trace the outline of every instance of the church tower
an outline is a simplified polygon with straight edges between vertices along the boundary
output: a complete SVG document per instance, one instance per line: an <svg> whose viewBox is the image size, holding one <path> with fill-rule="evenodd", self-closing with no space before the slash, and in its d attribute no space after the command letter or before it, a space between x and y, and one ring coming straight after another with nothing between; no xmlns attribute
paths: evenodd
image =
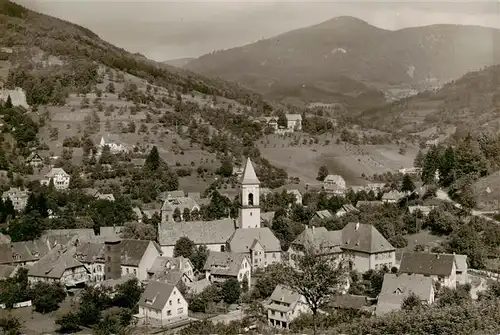
<svg viewBox="0 0 500 335"><path fill-rule="evenodd" d="M239 214L240 228L261 228L261 223L259 202L260 192L260 182L258 179L250 159L248 157L243 173L241 183L241 208Z"/></svg>

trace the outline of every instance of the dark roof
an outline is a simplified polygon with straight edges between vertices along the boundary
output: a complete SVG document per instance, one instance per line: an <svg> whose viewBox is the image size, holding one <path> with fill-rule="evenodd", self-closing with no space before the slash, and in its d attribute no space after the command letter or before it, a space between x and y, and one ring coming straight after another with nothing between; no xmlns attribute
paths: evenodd
<svg viewBox="0 0 500 335"><path fill-rule="evenodd" d="M31 241L14 242L10 243L0 244L0 264L11 264L27 262L34 262L38 260L49 253L53 248L59 244L64 245L68 244L73 238L66 236L43 236L37 240Z"/></svg>
<svg viewBox="0 0 500 335"><path fill-rule="evenodd" d="M233 252L240 252L245 253L250 252L252 246L255 240L257 240L263 248L265 252L281 252L281 248L280 241L276 237L272 231L267 227L261 228L253 228L237 229L228 241L230 250Z"/></svg>
<svg viewBox="0 0 500 335"><path fill-rule="evenodd" d="M50 252L30 267L28 271L28 276L33 277L44 277L60 279L66 270L80 267L84 267L84 265L74 257L76 249L76 247L69 247L58 245Z"/></svg>
<svg viewBox="0 0 500 335"><path fill-rule="evenodd" d="M161 250L157 243L152 241L146 240L139 240L125 239L120 242L121 250L121 264L123 265L138 266L148 247L151 242L157 250L159 254L161 254Z"/></svg>
<svg viewBox="0 0 500 335"><path fill-rule="evenodd" d="M409 274L385 274L382 287L378 299L376 310L376 315L382 315L395 310L399 310L404 299L413 293L419 297L421 301L429 302L433 291L433 282L432 278L417 274L407 275Z"/></svg>
<svg viewBox="0 0 500 335"><path fill-rule="evenodd" d="M331 301L330 306L335 308L350 309L360 309L363 307L368 305L367 297L366 296L346 294L342 294L344 295L339 295L334 297Z"/></svg>
<svg viewBox="0 0 500 335"><path fill-rule="evenodd" d="M341 248L344 249L368 253L377 253L381 252L394 251L395 249L373 225L369 224L355 223L353 222L346 225L342 230L342 243Z"/></svg>
<svg viewBox="0 0 500 335"><path fill-rule="evenodd" d="M77 247L76 252L76 256L79 261L86 263L93 263L97 261L104 262L104 249L105 245L102 243L84 242L86 243L80 243Z"/></svg>
<svg viewBox="0 0 500 335"><path fill-rule="evenodd" d="M208 256L204 266L204 271L208 271L212 274L220 275L233 276L237 276L239 271L240 270L245 259L244 255L240 253L230 252L219 252L211 251Z"/></svg>
<svg viewBox="0 0 500 335"><path fill-rule="evenodd" d="M235 231L235 221L232 219L221 219L223 220L205 221L179 222L167 222L159 224L158 235L158 239L161 246L174 246L177 241L182 237L186 237L193 241L196 245L203 244L225 244Z"/></svg>
<svg viewBox="0 0 500 335"><path fill-rule="evenodd" d="M2 279L9 278L16 269L17 268L16 266L6 265L0 265L0 279Z"/></svg>
<svg viewBox="0 0 500 335"><path fill-rule="evenodd" d="M167 283L155 281L150 281L147 285L144 292L141 296L139 302L139 306L153 309L157 310L161 310L163 309L175 288L175 285Z"/></svg>
<svg viewBox="0 0 500 335"><path fill-rule="evenodd" d="M419 252L405 252L402 256L399 272L404 273L412 273L425 275L448 276L452 274L455 259L454 255Z"/></svg>

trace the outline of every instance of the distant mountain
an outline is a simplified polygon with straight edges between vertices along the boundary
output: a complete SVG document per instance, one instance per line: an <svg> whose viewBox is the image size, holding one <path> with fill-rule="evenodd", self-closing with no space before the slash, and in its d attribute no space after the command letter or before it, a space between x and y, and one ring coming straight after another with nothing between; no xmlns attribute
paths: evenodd
<svg viewBox="0 0 500 335"><path fill-rule="evenodd" d="M465 128L471 131L478 130L488 130L494 132L500 131L500 65L494 65L478 71L470 72L460 78L445 85L441 89L423 92L417 95L384 106L366 110L358 117L358 121L371 128L378 128L382 130L399 130L409 132L418 132L433 127L443 128L454 126Z"/></svg>
<svg viewBox="0 0 500 335"><path fill-rule="evenodd" d="M500 63L500 31L496 29L471 26L449 25L436 25L391 31L378 28L354 17L338 17L317 25L292 31L281 35L236 48L210 53L188 63L185 68L206 75L234 81L272 97L299 96L310 101L320 100L329 101L336 100L339 93L344 97L355 97L360 94L375 93L370 88L387 90L391 88L426 88L455 79L469 71L476 70L482 67ZM357 82L355 86L344 87L345 78L349 78L352 83Z"/></svg>
<svg viewBox="0 0 500 335"><path fill-rule="evenodd" d="M181 58L169 60L168 60L161 63L177 67L182 68L195 59L196 58L191 58L187 57L185 58Z"/></svg>

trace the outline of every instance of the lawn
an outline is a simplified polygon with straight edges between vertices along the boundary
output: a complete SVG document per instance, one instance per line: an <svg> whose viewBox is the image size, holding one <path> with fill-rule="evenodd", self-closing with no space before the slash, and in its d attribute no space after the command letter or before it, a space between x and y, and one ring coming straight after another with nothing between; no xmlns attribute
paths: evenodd
<svg viewBox="0 0 500 335"><path fill-rule="evenodd" d="M317 183L316 178L318 170L324 164L328 169L330 174L341 174L349 185L363 185L367 182L362 178L363 174L367 176L378 174L390 171L395 172L400 168L413 166L413 161L418 149L410 146L404 155L399 154L399 145L352 145L347 143L335 144L335 138L330 135L318 137L318 144L310 144L308 135L302 134L294 134L293 136L298 139L298 145L290 145L295 138L285 138L274 135L269 135L263 140L259 142L259 148L263 157L267 159L273 164L286 170L290 176L297 177L304 183ZM303 144L304 139L308 140L307 144Z"/></svg>

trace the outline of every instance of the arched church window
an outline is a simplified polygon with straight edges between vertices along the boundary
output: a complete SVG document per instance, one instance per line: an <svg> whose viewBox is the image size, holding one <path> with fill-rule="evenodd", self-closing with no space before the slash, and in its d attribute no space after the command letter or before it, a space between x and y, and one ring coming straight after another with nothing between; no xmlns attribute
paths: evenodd
<svg viewBox="0 0 500 335"><path fill-rule="evenodd" d="M253 193L249 193L248 196L248 204L251 206L255 205L254 204L254 198Z"/></svg>

